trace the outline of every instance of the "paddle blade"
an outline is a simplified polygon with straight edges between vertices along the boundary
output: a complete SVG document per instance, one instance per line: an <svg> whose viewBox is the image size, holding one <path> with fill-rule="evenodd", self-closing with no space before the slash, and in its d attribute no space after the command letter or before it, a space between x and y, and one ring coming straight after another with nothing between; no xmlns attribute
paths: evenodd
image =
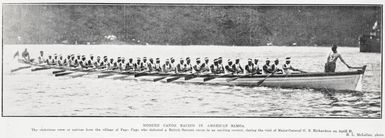
<svg viewBox="0 0 385 138"><path fill-rule="evenodd" d="M181 78L181 76L180 76L176 77L170 78L165 81L170 82L180 79L178 78Z"/></svg>
<svg viewBox="0 0 385 138"><path fill-rule="evenodd" d="M216 78L215 76L210 76L212 77L207 77L203 79L204 82L209 81Z"/></svg>
<svg viewBox="0 0 385 138"><path fill-rule="evenodd" d="M43 67L41 68L35 68L30 70L33 71L37 71L42 70L51 69L47 67Z"/></svg>
<svg viewBox="0 0 385 138"><path fill-rule="evenodd" d="M23 66L25 67L21 67L14 69L12 69L11 72L15 72L23 69L27 69L33 67L31 66Z"/></svg>
<svg viewBox="0 0 385 138"><path fill-rule="evenodd" d="M74 73L72 72L63 72L65 73L61 73L55 74L55 77L63 76Z"/></svg>
<svg viewBox="0 0 385 138"><path fill-rule="evenodd" d="M185 80L190 80L195 78L199 76L193 74L185 76Z"/></svg>
<svg viewBox="0 0 385 138"><path fill-rule="evenodd" d="M65 72L65 70L60 70L58 71L53 71L52 74L57 74L58 73Z"/></svg>
<svg viewBox="0 0 385 138"><path fill-rule="evenodd" d="M156 82L166 78L168 77L166 76L162 77L156 78L152 81Z"/></svg>
<svg viewBox="0 0 385 138"><path fill-rule="evenodd" d="M108 77L113 75L115 74L105 74L103 75L98 75L98 78L103 78Z"/></svg>
<svg viewBox="0 0 385 138"><path fill-rule="evenodd" d="M146 73L138 73L133 76L135 77L139 77L144 76L149 74Z"/></svg>

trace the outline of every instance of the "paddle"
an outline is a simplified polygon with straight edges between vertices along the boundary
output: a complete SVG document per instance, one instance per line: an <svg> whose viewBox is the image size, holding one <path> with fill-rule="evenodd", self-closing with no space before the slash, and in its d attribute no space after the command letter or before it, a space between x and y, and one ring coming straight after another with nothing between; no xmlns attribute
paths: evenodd
<svg viewBox="0 0 385 138"><path fill-rule="evenodd" d="M167 82L171 82L177 80L182 77L184 76L175 76L177 77L170 78L165 81Z"/></svg>
<svg viewBox="0 0 385 138"><path fill-rule="evenodd" d="M12 69L11 72L15 72L23 69L27 69L33 67L31 66L23 66L25 67L21 67L14 69Z"/></svg>
<svg viewBox="0 0 385 138"><path fill-rule="evenodd" d="M191 74L184 76L186 81L187 80L193 79L199 76L195 74Z"/></svg>
<svg viewBox="0 0 385 138"><path fill-rule="evenodd" d="M65 72L63 73L59 73L55 74L55 77L63 76L74 73L75 72Z"/></svg>
<svg viewBox="0 0 385 138"><path fill-rule="evenodd" d="M108 77L113 75L115 74L110 73L112 74L108 74L98 75L98 78L103 78Z"/></svg>
<svg viewBox="0 0 385 138"><path fill-rule="evenodd" d="M58 71L53 71L52 74L56 74L59 73L67 71L65 70L60 70Z"/></svg>
<svg viewBox="0 0 385 138"><path fill-rule="evenodd" d="M117 76L119 77L114 77L113 80L123 79L129 76Z"/></svg>
<svg viewBox="0 0 385 138"><path fill-rule="evenodd" d="M231 72L230 74L218 75L214 75L207 77L203 79L204 82L212 80L218 77L229 75L231 75Z"/></svg>
<svg viewBox="0 0 385 138"><path fill-rule="evenodd" d="M363 69L364 68L364 66L363 67L349 67L349 69ZM366 65L365 65L366 66Z"/></svg>
<svg viewBox="0 0 385 138"><path fill-rule="evenodd" d="M147 75L149 75L149 72L148 74L149 71L142 71L137 73L133 76L135 77L139 77Z"/></svg>
<svg viewBox="0 0 385 138"><path fill-rule="evenodd" d="M52 69L48 67L42 67L40 68L35 68L30 70L33 71L37 71L41 70Z"/></svg>
<svg viewBox="0 0 385 138"><path fill-rule="evenodd" d="M156 82L159 81L163 79L167 78L167 76L161 76L163 77L156 78L152 81Z"/></svg>
<svg viewBox="0 0 385 138"><path fill-rule="evenodd" d="M257 82L256 86L260 86L263 82L277 71L278 70L275 71L268 75L263 79L261 81Z"/></svg>

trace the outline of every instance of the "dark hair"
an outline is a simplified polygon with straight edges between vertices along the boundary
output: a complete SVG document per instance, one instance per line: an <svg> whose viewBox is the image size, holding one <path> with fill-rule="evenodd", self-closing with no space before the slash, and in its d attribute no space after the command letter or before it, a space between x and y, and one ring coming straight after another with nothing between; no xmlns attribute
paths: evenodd
<svg viewBox="0 0 385 138"><path fill-rule="evenodd" d="M333 44L331 49L333 50L331 51L336 51L337 49L337 45Z"/></svg>

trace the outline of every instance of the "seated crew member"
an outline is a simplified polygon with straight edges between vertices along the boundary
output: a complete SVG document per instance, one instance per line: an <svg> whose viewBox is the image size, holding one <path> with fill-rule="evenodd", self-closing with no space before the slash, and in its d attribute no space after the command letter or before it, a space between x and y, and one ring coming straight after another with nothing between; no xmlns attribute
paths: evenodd
<svg viewBox="0 0 385 138"><path fill-rule="evenodd" d="M137 61L134 65L135 72L136 71L142 71L141 64L142 66L141 61L141 60L138 56L137 59Z"/></svg>
<svg viewBox="0 0 385 138"><path fill-rule="evenodd" d="M60 54L58 59L57 62L58 67L59 66L63 66L63 62L64 62L62 55Z"/></svg>
<svg viewBox="0 0 385 138"><path fill-rule="evenodd" d="M270 64L270 60L268 59L266 59L266 63L267 64L263 65L263 73L265 74L269 74L274 72L275 70L273 64Z"/></svg>
<svg viewBox="0 0 385 138"><path fill-rule="evenodd" d="M294 71L300 71L297 69L292 67L291 63L290 65L291 61L291 58L290 57L286 57L286 61L285 64L283 64L282 68L285 74L291 74L293 70Z"/></svg>
<svg viewBox="0 0 385 138"><path fill-rule="evenodd" d="M143 57L143 62L141 64L141 71L149 71L147 59L147 57Z"/></svg>
<svg viewBox="0 0 385 138"><path fill-rule="evenodd" d="M154 70L154 63L153 58L149 58L149 63L147 65L150 72L153 72Z"/></svg>
<svg viewBox="0 0 385 138"><path fill-rule="evenodd" d="M192 73L193 69L192 67L193 67L191 64L191 62L190 57L188 57L186 58L185 71L187 73Z"/></svg>
<svg viewBox="0 0 385 138"><path fill-rule="evenodd" d="M154 71L157 72L161 72L162 71L162 67L160 63L160 59L158 58L156 58L156 62L154 66Z"/></svg>
<svg viewBox="0 0 385 138"><path fill-rule="evenodd" d="M45 60L47 61L45 61L47 65L54 65L52 63L52 59L53 61L51 54L50 56L49 54L48 59Z"/></svg>
<svg viewBox="0 0 385 138"><path fill-rule="evenodd" d="M196 74L197 73L202 73L203 71L203 64L201 62L200 58L197 58L196 61L196 65L193 66L193 68Z"/></svg>
<svg viewBox="0 0 385 138"><path fill-rule="evenodd" d="M255 72L255 67L253 66L256 66L252 63L252 59L250 58L248 59L248 63L249 64L245 65L245 69L246 75L251 75L255 73L256 71Z"/></svg>
<svg viewBox="0 0 385 138"><path fill-rule="evenodd" d="M180 58L180 63L178 63L176 69L177 67L177 73L185 73L186 70L183 58Z"/></svg>
<svg viewBox="0 0 385 138"><path fill-rule="evenodd" d="M100 62L99 69L109 69L107 67L108 61L108 57L106 56L104 56L103 59L104 60Z"/></svg>
<svg viewBox="0 0 385 138"><path fill-rule="evenodd" d="M172 56L169 61L171 62L169 63L171 66L171 71L176 72L177 71L175 63L175 60Z"/></svg>
<svg viewBox="0 0 385 138"><path fill-rule="evenodd" d="M218 60L218 66L219 72L220 74L224 74L225 72L224 65L223 67L222 61L222 57L219 57Z"/></svg>
<svg viewBox="0 0 385 138"><path fill-rule="evenodd" d="M93 63L94 68L98 68L96 69L100 68L101 58L100 56L97 56L96 62L95 60Z"/></svg>
<svg viewBox="0 0 385 138"><path fill-rule="evenodd" d="M134 69L134 65L133 60L134 59L130 58L129 59L125 66L125 70L128 71L133 71Z"/></svg>
<svg viewBox="0 0 385 138"><path fill-rule="evenodd" d="M282 70L280 65L279 64L279 59L278 58L274 61L274 65L273 63L275 73L280 74L284 73L283 72L283 70Z"/></svg>
<svg viewBox="0 0 385 138"><path fill-rule="evenodd" d="M41 64L45 63L46 61L44 57L44 52L42 51L40 51L40 56L38 58L38 63Z"/></svg>
<svg viewBox="0 0 385 138"><path fill-rule="evenodd" d="M93 65L94 61L94 57L91 53L90 58L87 62L88 67L91 68L95 68L94 63Z"/></svg>
<svg viewBox="0 0 385 138"><path fill-rule="evenodd" d="M207 57L205 57L205 63L202 64L202 73L209 73L210 71L209 58Z"/></svg>
<svg viewBox="0 0 385 138"><path fill-rule="evenodd" d="M32 58L31 60L30 55L26 47L25 49L22 53L22 58L26 61L32 61Z"/></svg>
<svg viewBox="0 0 385 138"><path fill-rule="evenodd" d="M162 68L164 73L167 73L174 72L174 69L173 71L172 67L170 63L170 60L168 59L166 59L166 61Z"/></svg>
<svg viewBox="0 0 385 138"><path fill-rule="evenodd" d="M333 43L331 50L332 48L332 52L328 55L327 60L327 62L325 64L325 72L335 72L336 66L336 62L338 59L349 68L350 68L352 67L348 65L343 59L340 53L337 52L337 45L334 45Z"/></svg>
<svg viewBox="0 0 385 138"><path fill-rule="evenodd" d="M233 64L231 59L228 59L228 65L225 66L225 70L227 74L234 74L236 72L234 68L233 69Z"/></svg>
<svg viewBox="0 0 385 138"><path fill-rule="evenodd" d="M234 63L233 68L235 70L235 74L243 74L244 71L241 65L240 64L240 60L238 57L235 61L235 65Z"/></svg>
<svg viewBox="0 0 385 138"><path fill-rule="evenodd" d="M254 70L253 74L263 74L261 72L260 65L258 63L259 60L257 58L255 59L254 60L254 69L252 70Z"/></svg>
<svg viewBox="0 0 385 138"><path fill-rule="evenodd" d="M221 68L220 70L218 63L218 59L214 59L214 63L210 66L211 72L211 73L216 74L223 74L221 72Z"/></svg>

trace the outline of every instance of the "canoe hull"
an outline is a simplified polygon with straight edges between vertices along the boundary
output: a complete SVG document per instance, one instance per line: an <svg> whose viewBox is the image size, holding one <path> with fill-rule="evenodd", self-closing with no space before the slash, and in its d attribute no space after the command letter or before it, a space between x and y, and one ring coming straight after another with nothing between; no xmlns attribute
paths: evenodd
<svg viewBox="0 0 385 138"><path fill-rule="evenodd" d="M116 75L106 78L113 78L123 80L129 80L152 81L170 83L166 81L169 79L173 80L170 82L183 83L210 84L215 85L245 86L250 87L255 87L262 86L269 87L292 88L306 88L323 89L346 90L360 90L361 81L366 67L365 65L361 70L345 72L341 72L329 73L318 72L298 74L292 74L288 75L284 74L264 75L256 75L252 76L246 75L200 75L188 80L184 79L186 75L182 74L168 74L150 73L139 77L135 77L132 73L126 77L117 77L117 75L122 76L123 74L120 72L110 72ZM215 79L204 81L206 77L215 77ZM93 71L98 74L103 74L102 71ZM88 72L83 70L78 72ZM70 71L74 71L73 69Z"/></svg>

